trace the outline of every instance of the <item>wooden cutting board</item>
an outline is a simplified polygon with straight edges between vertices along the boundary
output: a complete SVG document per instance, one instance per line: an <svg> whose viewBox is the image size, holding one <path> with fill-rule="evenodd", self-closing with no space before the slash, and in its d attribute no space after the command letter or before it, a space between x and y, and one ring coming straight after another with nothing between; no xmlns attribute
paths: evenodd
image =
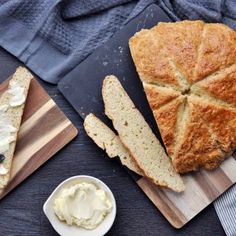
<svg viewBox="0 0 236 236"><path fill-rule="evenodd" d="M112 128L111 123L104 115L104 109L101 92L102 82L105 76L112 74L116 75L134 102L137 107L142 113L146 120L152 128L159 140L162 141L152 113L148 103L131 57L128 45L129 38L136 32L143 28L150 28L157 24L157 22L164 21L172 21L160 8L155 5L151 5L135 19L130 22L122 29L117 33L103 46L98 49L79 65L59 83L59 89L80 115L84 118L88 113L93 112ZM145 178L141 178L130 171L128 172L134 180L166 218L174 227L179 228L188 222L231 186L236 182L236 163L235 158L231 157L222 163L221 167L214 171L206 171L202 170L194 174L188 174L183 177L186 184L186 191L180 194L161 188L155 186Z"/></svg>
<svg viewBox="0 0 236 236"><path fill-rule="evenodd" d="M0 194L0 199L2 198L19 184L37 169L57 152L73 139L77 134L77 130L66 116L62 112L51 98L36 80L35 78L31 82L29 92L26 103L23 117L20 129L18 134L18 138L12 166L10 183L8 185ZM0 95L7 89L9 80L7 80L0 85Z"/></svg>
<svg viewBox="0 0 236 236"><path fill-rule="evenodd" d="M149 198L168 220L175 228L180 228L183 226L207 206L223 193L236 182L236 161L235 159L236 155L233 156L224 161L219 168L214 171L209 171L201 170L193 174L189 174L182 177L186 185L186 190L182 193L175 193L172 191L165 189L158 188L145 178L140 178L137 183Z"/></svg>

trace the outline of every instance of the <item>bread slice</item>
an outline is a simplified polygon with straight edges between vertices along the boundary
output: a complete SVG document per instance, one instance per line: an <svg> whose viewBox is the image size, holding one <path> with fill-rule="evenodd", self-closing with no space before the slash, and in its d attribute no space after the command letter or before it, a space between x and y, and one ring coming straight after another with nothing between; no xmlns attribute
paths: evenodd
<svg viewBox="0 0 236 236"><path fill-rule="evenodd" d="M122 164L130 169L140 175L144 175L140 169L135 162L128 151L124 146L120 140L120 139L114 132L92 113L88 114L90 115L87 115L84 121L84 127L86 132L91 139L102 149L106 151L107 155L111 158L118 156L120 159Z"/></svg>
<svg viewBox="0 0 236 236"><path fill-rule="evenodd" d="M8 90L1 95L0 100L0 107L2 108L0 114L1 119L6 120L2 124L2 133L4 128L8 125L11 127L11 140L8 146L0 146L1 152L0 154L4 155L5 159L0 163L0 167L5 173L2 172L0 175L0 189L3 189L7 184L9 180L10 176L10 171L13 157L17 140L17 134L20 127L22 117L24 109L26 97L27 97L30 82L33 77L26 68L22 67L18 67L16 71L10 80ZM18 96L21 90L23 95L22 98L22 104L18 105L14 102L15 95L11 93L13 88L14 84L17 84L17 88L15 91ZM1 128L0 131L1 133Z"/></svg>
<svg viewBox="0 0 236 236"><path fill-rule="evenodd" d="M177 174L172 164L170 159L166 154L163 148L141 114L136 108L134 104L129 97L116 77L111 75L106 77L103 82L102 93L105 106L105 114L112 120L114 127L117 131L122 142L129 151L139 167L143 172L145 176L151 180L154 184L167 187L177 192L182 192L185 188L184 184L179 174Z"/></svg>

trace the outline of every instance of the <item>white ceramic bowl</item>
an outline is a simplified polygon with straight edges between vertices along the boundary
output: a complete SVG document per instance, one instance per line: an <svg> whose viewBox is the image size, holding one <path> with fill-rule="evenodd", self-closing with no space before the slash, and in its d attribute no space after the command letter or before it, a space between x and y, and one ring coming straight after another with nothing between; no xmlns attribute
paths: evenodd
<svg viewBox="0 0 236 236"><path fill-rule="evenodd" d="M102 236L106 234L108 232L112 225L115 219L116 213L116 204L115 199L111 191L107 185L100 180L94 177L83 175L78 175L80 176L75 176L67 179L60 184L52 193L46 201L43 207L44 212L53 227L57 232L59 234L62 236ZM54 200L58 193L62 188L71 186L75 184L76 183L81 182L84 181L95 184L97 186L102 189L106 191L112 202L113 208L112 210L105 218L95 229L91 230L87 230L80 227L67 225L65 222L61 222L55 214L54 211L53 206Z"/></svg>

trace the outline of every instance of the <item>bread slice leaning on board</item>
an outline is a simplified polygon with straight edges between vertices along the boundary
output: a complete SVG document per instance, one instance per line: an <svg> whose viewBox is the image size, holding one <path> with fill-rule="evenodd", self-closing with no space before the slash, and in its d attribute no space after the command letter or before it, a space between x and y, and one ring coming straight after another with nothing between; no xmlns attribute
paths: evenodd
<svg viewBox="0 0 236 236"><path fill-rule="evenodd" d="M117 78L111 75L106 77L103 82L102 90L102 94L105 107L105 114L112 120L114 127L117 131L122 142L129 151L137 164L147 178L151 180L154 184L166 187L178 192L184 191L185 187L181 177L175 170L170 159L166 154L163 148L147 123L141 114L137 109Z"/></svg>
<svg viewBox="0 0 236 236"><path fill-rule="evenodd" d="M129 152L124 146L120 140L119 136L118 136L106 125L98 118L93 114L91 113L87 115L84 121L84 127L87 134L97 145L97 146L106 151L107 155L111 158L113 158L117 156L119 157L122 164L131 170L135 172L140 175L144 175L140 169L137 165L136 163L131 156Z"/></svg>
<svg viewBox="0 0 236 236"><path fill-rule="evenodd" d="M5 146L6 144L0 142L0 153L2 157L3 155L5 159L0 163L0 168L2 171L0 175L0 189L3 189L7 184L10 178L10 174L12 162L13 157L17 140L17 135L20 127L26 100L30 84L30 82L33 77L27 69L23 67L18 67L16 71L10 80L8 90L4 92L0 98L0 105L1 109L0 114L0 119L5 120L0 126L0 132L6 132L10 132L10 138L9 145ZM16 103L17 96L20 96L21 93L21 106ZM9 130L6 129L9 128Z"/></svg>

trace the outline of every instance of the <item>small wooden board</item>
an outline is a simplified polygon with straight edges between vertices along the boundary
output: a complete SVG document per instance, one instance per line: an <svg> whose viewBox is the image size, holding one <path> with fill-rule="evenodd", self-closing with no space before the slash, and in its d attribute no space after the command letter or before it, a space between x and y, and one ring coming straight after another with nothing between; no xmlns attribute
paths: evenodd
<svg viewBox="0 0 236 236"><path fill-rule="evenodd" d="M0 194L0 199L2 198L19 184L62 148L74 138L77 134L77 130L66 116L62 112L51 98L36 80L35 78L31 82L20 130L19 130L17 143L11 171L11 178L8 185ZM7 80L0 85L0 96L7 89L9 80Z"/></svg>
<svg viewBox="0 0 236 236"><path fill-rule="evenodd" d="M152 4L139 15L120 30L111 39L89 56L65 77L59 84L59 89L80 115L83 118L92 111L94 113L112 128L111 123L104 114L104 109L101 92L103 79L107 75L113 74L117 76L134 103L141 112L153 130L160 141L162 142L161 137L151 110L148 103L140 80L137 73L130 54L128 43L129 38L136 32L144 28L151 28L159 22L167 22L172 20L156 5ZM155 205L172 225L177 228L182 227L236 182L236 162L234 158L230 157L222 163L222 165L216 171L206 171L202 170L196 173L183 176L186 185L186 189L184 193L178 194L166 189L157 187L145 178L141 178L130 171L128 172L134 180L141 188Z"/></svg>

